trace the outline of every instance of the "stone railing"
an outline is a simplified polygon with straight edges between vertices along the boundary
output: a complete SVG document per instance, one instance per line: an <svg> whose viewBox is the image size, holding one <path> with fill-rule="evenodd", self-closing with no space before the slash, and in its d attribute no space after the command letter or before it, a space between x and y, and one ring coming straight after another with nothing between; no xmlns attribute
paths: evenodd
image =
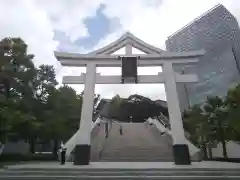
<svg viewBox="0 0 240 180"><path fill-rule="evenodd" d="M162 122L158 120L160 119L154 119L150 118L146 121L149 122L147 123L154 124L161 133L166 133L168 135L172 137L172 133L170 129L164 126L164 124L160 123ZM193 144L186 138L186 144L188 145L191 157L192 156L196 156L194 155L200 152L200 149L198 148Z"/></svg>
<svg viewBox="0 0 240 180"><path fill-rule="evenodd" d="M79 129L63 146L63 148L66 148L66 160L67 160L69 159L72 152L76 144L76 139L78 132L79 134ZM96 121L92 123L92 131L96 126L96 125L100 123L101 121L100 117L99 119L98 117Z"/></svg>

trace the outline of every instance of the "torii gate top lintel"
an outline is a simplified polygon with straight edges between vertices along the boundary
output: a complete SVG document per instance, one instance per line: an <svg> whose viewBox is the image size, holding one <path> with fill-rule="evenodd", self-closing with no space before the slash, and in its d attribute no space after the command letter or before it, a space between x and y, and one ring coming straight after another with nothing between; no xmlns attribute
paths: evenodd
<svg viewBox="0 0 240 180"><path fill-rule="evenodd" d="M121 66L121 61L115 61L119 59L119 55L111 54L124 47L126 47L125 54L120 56L126 56L130 57L132 56L141 58L139 60L138 66L154 66L163 65L166 61L174 63L196 63L199 57L203 56L205 52L204 50L185 52L174 52L164 51L161 49L153 46L141 40L129 32L127 32L122 36L118 39L106 46L94 51L90 52L86 54L73 53L59 52L55 52L56 58L60 61L63 66L85 66L89 63L93 63L97 66L101 66L105 67L109 66L112 67ZM132 54L132 47L140 50L147 54Z"/></svg>

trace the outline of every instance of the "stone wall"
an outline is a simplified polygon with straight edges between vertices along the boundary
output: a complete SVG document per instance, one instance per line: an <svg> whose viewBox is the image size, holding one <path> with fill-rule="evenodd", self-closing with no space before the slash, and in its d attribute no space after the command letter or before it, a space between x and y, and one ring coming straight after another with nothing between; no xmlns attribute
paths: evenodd
<svg viewBox="0 0 240 180"><path fill-rule="evenodd" d="M29 148L30 148L29 144L24 141L19 141L17 142L7 142L5 145L3 150L3 154L28 154L29 152Z"/></svg>
<svg viewBox="0 0 240 180"><path fill-rule="evenodd" d="M230 141L226 143L227 152L228 158L240 158L240 153L239 155L240 149L240 144L236 142L232 141ZM213 157L217 158L218 157L223 157L223 153L222 144L220 144L220 143L216 145L218 146L212 149L212 153Z"/></svg>

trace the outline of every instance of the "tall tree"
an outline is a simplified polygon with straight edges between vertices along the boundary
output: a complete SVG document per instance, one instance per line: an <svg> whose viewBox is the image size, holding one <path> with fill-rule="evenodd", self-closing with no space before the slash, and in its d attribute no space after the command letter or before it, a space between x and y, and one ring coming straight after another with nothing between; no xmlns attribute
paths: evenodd
<svg viewBox="0 0 240 180"><path fill-rule="evenodd" d="M226 100L226 104L228 108L228 119L230 124L231 130L232 128L233 135L232 139L238 141L240 141L240 84L230 89L229 90L227 94Z"/></svg>
<svg viewBox="0 0 240 180"><path fill-rule="evenodd" d="M27 51L27 45L19 38L6 38L2 40L2 43L7 45L9 48L2 55L1 59L5 59L4 60L1 64L1 76L9 80L10 84L10 90L13 95L16 94L22 97L23 98L30 95L31 94L31 90L29 84L31 84L36 72L36 70L32 61L34 57L32 54L28 54Z"/></svg>
<svg viewBox="0 0 240 180"><path fill-rule="evenodd" d="M44 124L45 128L44 135L45 133L47 139L54 140L54 142L53 153L56 155L60 141L65 141L72 136L74 132L76 132L79 126L80 117L81 113L82 97L78 95L77 95L75 90L68 86L62 86L49 95L46 108L43 113L44 113L45 119Z"/></svg>
<svg viewBox="0 0 240 180"><path fill-rule="evenodd" d="M121 112L121 105L122 101L121 97L117 94L117 95L113 97L109 107L109 114L110 118L114 119L118 119Z"/></svg>
<svg viewBox="0 0 240 180"><path fill-rule="evenodd" d="M212 127L212 131L214 132L215 139L222 144L223 151L223 155L226 159L227 157L226 141L229 139L230 135L231 132L229 126L229 122L227 118L228 116L227 108L225 106L224 102L222 98L215 96L217 97L208 97L206 103L205 101L204 108L205 112L208 117L209 121L209 123Z"/></svg>
<svg viewBox="0 0 240 180"><path fill-rule="evenodd" d="M208 148L209 155L211 158L211 144L212 144L214 140L211 126L210 126L208 117L204 111L203 108L200 107L200 105L194 105L191 109L185 112L185 115L183 119L184 127L191 135L190 140L191 138L191 141L202 149L204 156L205 160L208 156L207 150Z"/></svg>
<svg viewBox="0 0 240 180"><path fill-rule="evenodd" d="M12 112L16 111L21 114L19 114L19 118L13 120L20 122L12 124L18 125L21 121L22 117L23 119L34 116L30 113L28 108L29 106L27 101L32 94L31 88L29 85L32 81L34 77L35 73L35 68L32 62L33 55L27 53L27 45L19 38L4 38L0 43L0 44L4 44L5 47L4 51L1 51L0 56L1 61L0 66L1 73L0 78L7 80L8 84L8 97L7 101L10 103L3 103L7 99L1 98L1 113ZM6 116L6 114L1 114L1 122L6 121L7 118L12 119L11 117L16 113L13 113ZM5 110L8 109L8 111Z"/></svg>
<svg viewBox="0 0 240 180"><path fill-rule="evenodd" d="M58 83L56 79L56 75L54 67L49 65L40 65L37 71L34 81L34 97L42 102L46 102L49 94L55 89L55 87Z"/></svg>

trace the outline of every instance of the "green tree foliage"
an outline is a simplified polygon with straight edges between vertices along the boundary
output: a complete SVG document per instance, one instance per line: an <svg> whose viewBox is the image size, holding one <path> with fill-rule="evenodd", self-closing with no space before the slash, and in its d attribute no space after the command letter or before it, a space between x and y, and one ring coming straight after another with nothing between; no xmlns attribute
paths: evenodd
<svg viewBox="0 0 240 180"><path fill-rule="evenodd" d="M61 141L65 141L67 140L76 132L79 125L81 110L82 98L76 94L75 90L70 87L66 86L63 86L58 89L56 89L50 94L49 94L47 102L45 108L42 113L44 118L43 121L45 128L42 134L44 135L43 139L49 140L49 136L54 141L54 145L53 150L54 154L56 154L59 147L60 140Z"/></svg>
<svg viewBox="0 0 240 180"><path fill-rule="evenodd" d="M208 126L208 121L209 121L207 116L204 112L204 111L199 105L195 105L189 110L185 112L184 119L184 126L185 130L191 134L190 140L195 144L201 148L203 150L205 159L208 155L207 154L207 146L212 143L213 139L212 138L212 131L209 125Z"/></svg>
<svg viewBox="0 0 240 180"><path fill-rule="evenodd" d="M111 103L109 107L109 118L111 118L115 119L119 121L128 122L130 121L135 122L143 122L149 118L150 117L152 117L159 116L161 111L165 113L166 117L169 114L164 112L166 110L163 106L160 105L148 98L140 95L134 94L135 95L131 95L127 98L122 98L118 95L114 96L111 101Z"/></svg>
<svg viewBox="0 0 240 180"><path fill-rule="evenodd" d="M0 142L23 140L28 141L31 145L30 150L33 154L35 150L35 144L40 142L53 141L55 145L53 149L54 154L58 149L58 145L60 141L65 141L73 134L74 134L79 126L81 112L82 96L76 93L71 87L65 86L58 88L56 88L57 83L55 70L52 66L46 65L42 65L38 67L34 67L33 60L34 56L27 53L27 45L19 38L5 38L0 43L0 83L7 91L1 91L0 98ZM98 95L96 98L100 98Z"/></svg>
<svg viewBox="0 0 240 180"><path fill-rule="evenodd" d="M191 135L191 137L196 144L206 146L207 144L210 158L211 156L211 149L213 144L220 143L222 144L223 154L224 157L227 158L227 150L226 145L227 141L232 140L239 141L240 137L240 125L239 120L240 116L239 111L240 113L240 84L234 88L229 90L227 95L225 98L215 97L207 97L206 101L200 106L194 106L185 114L184 119L184 125ZM198 141L200 137L201 141Z"/></svg>
<svg viewBox="0 0 240 180"><path fill-rule="evenodd" d="M223 148L223 156L227 158L226 141L227 140L231 138L231 132L228 119L227 120L228 115L227 108L224 103L224 100L219 97L208 97L207 100L204 105L204 109L209 121L209 123L208 123L212 130L212 135L216 141L221 143Z"/></svg>
<svg viewBox="0 0 240 180"><path fill-rule="evenodd" d="M29 103L28 101L32 95L32 91L30 85L35 75L35 68L32 62L34 56L30 54L27 54L27 46L21 39L17 38L4 38L0 43L2 45L0 57L1 65L1 75L0 79L7 82L7 94L1 94L0 104L1 104L0 116L1 118L1 127L6 130L2 130L1 134L3 142L7 136L7 134L11 134L11 139L14 135L14 139L22 136L23 139L29 139L29 134L26 134L34 129L34 122L35 118L33 114L29 110ZM21 129L22 125L24 127L32 127L25 130L25 131ZM11 133L7 132L11 130Z"/></svg>
<svg viewBox="0 0 240 180"><path fill-rule="evenodd" d="M229 90L227 94L226 100L226 104L228 108L229 116L228 115L228 120L230 124L230 126L233 132L232 135L233 135L233 139L237 141L240 141L240 84L235 87Z"/></svg>
<svg viewBox="0 0 240 180"><path fill-rule="evenodd" d="M114 119L118 119L118 118L121 114L121 108L122 100L120 96L118 95L117 95L113 97L112 100L111 105L109 107L109 114L110 118Z"/></svg>

